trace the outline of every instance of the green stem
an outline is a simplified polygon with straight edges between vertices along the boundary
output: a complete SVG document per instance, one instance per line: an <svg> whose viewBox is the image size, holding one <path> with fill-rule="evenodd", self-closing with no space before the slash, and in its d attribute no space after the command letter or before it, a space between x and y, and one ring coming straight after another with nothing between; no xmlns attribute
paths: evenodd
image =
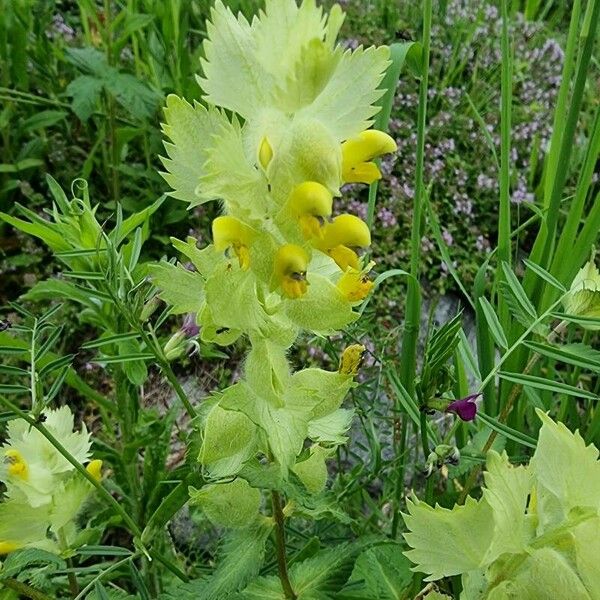
<svg viewBox="0 0 600 600"><path fill-rule="evenodd" d="M30 586L13 578L2 579L2 585L7 588L19 593L19 597L29 598L31 600L52 600L52 598Z"/></svg>
<svg viewBox="0 0 600 600"><path fill-rule="evenodd" d="M394 493L393 508L393 514L391 532L392 539L396 539L397 537L400 514L400 502L404 489L405 457L408 433L408 421L409 417L405 414L402 419L402 426L400 434L400 441L397 453L395 457L401 461L397 469Z"/></svg>
<svg viewBox="0 0 600 600"><path fill-rule="evenodd" d="M419 284L420 253L421 245L424 194L424 158L428 86L430 43L432 16L432 0L424 0L423 17L423 71L420 83L417 130L416 167L416 175L414 203L411 238L411 249L410 272L412 278L408 280L406 311L402 348L402 360L400 366L400 379L405 388L412 397L415 391L416 357L420 317L421 295Z"/></svg>
<svg viewBox="0 0 600 600"><path fill-rule="evenodd" d="M296 600L297 596L292 588L288 573L286 555L284 523L284 517L281 502L281 498L279 492L272 490L272 500L273 516L275 524L275 530L277 557L279 576L283 589L286 598L290 600Z"/></svg>

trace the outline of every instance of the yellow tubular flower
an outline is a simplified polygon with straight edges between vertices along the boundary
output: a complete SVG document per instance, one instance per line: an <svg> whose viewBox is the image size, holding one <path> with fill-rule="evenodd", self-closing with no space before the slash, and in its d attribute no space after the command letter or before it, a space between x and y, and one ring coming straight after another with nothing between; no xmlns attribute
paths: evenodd
<svg viewBox="0 0 600 600"><path fill-rule="evenodd" d="M340 362L338 372L345 375L350 375L354 376L357 375L362 362L365 350L365 346L358 344L353 344L344 349Z"/></svg>
<svg viewBox="0 0 600 600"><path fill-rule="evenodd" d="M364 248L369 246L371 242L370 232L367 225L359 218L353 215L347 214L343 214L336 217L329 223L324 226L321 239L315 244L317 248L329 254L338 265L343 272L350 268L358 270L360 266L358 255L352 248L356 247L360 248Z"/></svg>
<svg viewBox="0 0 600 600"><path fill-rule="evenodd" d="M225 251L232 248L238 258L240 267L244 270L249 269L250 261L249 247L254 236L254 231L238 219L228 216L221 216L213 220L212 229L214 243L216 250Z"/></svg>
<svg viewBox="0 0 600 600"><path fill-rule="evenodd" d="M263 169L266 170L273 157L273 150L267 137L263 137L259 146L258 155L258 160Z"/></svg>
<svg viewBox="0 0 600 600"><path fill-rule="evenodd" d="M299 221L304 237L308 239L322 237L322 232L321 227L323 219L330 216L332 211L333 197L330 191L320 183L312 181L306 181L294 188L288 200L288 206Z"/></svg>
<svg viewBox="0 0 600 600"><path fill-rule="evenodd" d="M8 554L20 548L21 544L12 541L0 540L0 555Z"/></svg>
<svg viewBox="0 0 600 600"><path fill-rule="evenodd" d="M306 272L309 260L309 257L305 250L299 246L292 244L287 244L279 248L275 257L274 266L274 273L276 281L280 286L284 296L291 299L295 299L302 296L306 293L308 284L306 280Z"/></svg>
<svg viewBox="0 0 600 600"><path fill-rule="evenodd" d="M358 302L364 299L370 292L374 284L368 277L367 273L355 270L356 269L348 269L342 276L338 282L337 287L350 302Z"/></svg>
<svg viewBox="0 0 600 600"><path fill-rule="evenodd" d="M102 460L98 459L93 459L95 460L90 461L86 468L87 472L98 482L100 482L102 478Z"/></svg>
<svg viewBox="0 0 600 600"><path fill-rule="evenodd" d="M370 184L381 178L381 173L376 164L370 161L382 155L397 151L397 145L392 137L381 131L371 129L364 131L357 136L346 141L342 145L342 178L345 183L365 183Z"/></svg>
<svg viewBox="0 0 600 600"><path fill-rule="evenodd" d="M27 481L29 477L29 471L27 463L19 451L15 449L7 449L5 452L5 460L8 464L8 473L13 476L21 479Z"/></svg>

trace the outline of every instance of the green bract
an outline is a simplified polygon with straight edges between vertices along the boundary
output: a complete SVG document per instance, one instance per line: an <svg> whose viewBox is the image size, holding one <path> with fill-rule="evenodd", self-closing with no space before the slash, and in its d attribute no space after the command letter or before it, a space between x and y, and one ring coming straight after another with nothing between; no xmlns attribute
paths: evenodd
<svg viewBox="0 0 600 600"><path fill-rule="evenodd" d="M404 518L409 531L404 537L412 549L405 554L416 565L414 570L426 573L428 582L452 575L462 575L463 585L462 600L507 600L515 598L522 600L538 600L562 598L589 600L600 598L600 575L595 558L600 550L600 465L597 448L587 445L577 432L573 434L561 423L556 423L538 409L538 415L543 422L537 447L529 466L512 466L505 455L489 451L483 498L477 501L469 497L464 506L456 506L451 510L427 505L416 500L408 502L408 513Z"/></svg>
<svg viewBox="0 0 600 600"><path fill-rule="evenodd" d="M212 11L204 47L203 76L199 78L205 104L193 103L172 95L167 98L163 130L167 138L164 177L172 188L171 195L193 206L212 200L222 201L223 214L212 223L213 243L199 250L195 239L173 240L174 247L195 267L193 271L165 262L152 268L153 279L174 313L196 313L202 341L226 345L245 335L251 345L241 381L208 399L200 413L201 443L198 456L205 476L215 482L210 498L221 488L230 502L238 492L240 508L249 492L239 490L247 461L264 456L285 480L292 470L310 492L321 492L326 482L325 460L344 439L353 413L340 407L353 382L355 368L334 373L310 368L293 374L285 354L302 329L323 335L343 328L360 316L352 309L367 296L373 285L367 274L374 264L362 260L357 250L371 245L368 226L354 215L332 216L333 199L346 182L370 183L382 175L372 159L396 149L395 141L383 132L368 129L379 108L375 103L385 91L379 87L389 62L388 47L344 51L335 41L344 16L337 4L328 16L310 0L298 7L293 0L268 0L265 9L250 22L231 13L219 0ZM200 492L194 496L209 514L211 504ZM303 451L307 437L311 442L310 450Z"/></svg>

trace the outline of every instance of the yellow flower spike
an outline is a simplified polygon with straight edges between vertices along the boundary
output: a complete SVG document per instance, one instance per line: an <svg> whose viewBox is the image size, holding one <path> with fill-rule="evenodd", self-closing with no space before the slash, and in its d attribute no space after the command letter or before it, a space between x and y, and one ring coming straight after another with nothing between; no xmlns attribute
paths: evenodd
<svg viewBox="0 0 600 600"><path fill-rule="evenodd" d="M252 242L254 235L254 231L240 220L230 216L221 216L213 220L212 225L213 240L216 249L220 251L224 251L232 248L238 258L240 267L244 270L249 269L250 261L249 247Z"/></svg>
<svg viewBox="0 0 600 600"><path fill-rule="evenodd" d="M274 276L281 288L284 296L291 299L295 299L304 295L307 291L308 283L306 280L306 272L309 260L309 256L303 248L294 244L287 244L279 248L275 257L274 266Z"/></svg>
<svg viewBox="0 0 600 600"><path fill-rule="evenodd" d="M369 162L382 155L397 151L397 145L392 137L381 131L371 129L364 131L357 136L346 141L342 145L342 178L345 183L366 183L370 184L381 178L381 173L375 163Z"/></svg>
<svg viewBox="0 0 600 600"><path fill-rule="evenodd" d="M21 548L21 544L15 542L2 540L0 543L0 555L7 554L13 552L18 549Z"/></svg>
<svg viewBox="0 0 600 600"><path fill-rule="evenodd" d="M288 200L288 206L298 220L304 237L308 239L322 237L322 220L331 215L333 202L333 197L330 191L320 183L312 181L306 181L294 188Z"/></svg>
<svg viewBox="0 0 600 600"><path fill-rule="evenodd" d="M344 273L338 282L337 287L350 302L358 302L364 299L370 292L374 284L368 277L367 272L362 272L354 269L350 269Z"/></svg>
<svg viewBox="0 0 600 600"><path fill-rule="evenodd" d="M8 473L13 476L21 479L27 481L29 477L29 469L27 463L20 452L15 449L7 449L5 452L5 460L8 464Z"/></svg>
<svg viewBox="0 0 600 600"><path fill-rule="evenodd" d="M340 362L338 370L340 374L355 376L358 374L364 355L366 348L360 344L352 344L344 349Z"/></svg>
<svg viewBox="0 0 600 600"><path fill-rule="evenodd" d="M266 136L262 138L259 147L258 156L258 160L263 169L266 170L273 157L273 150L271 144Z"/></svg>
<svg viewBox="0 0 600 600"><path fill-rule="evenodd" d="M86 467L86 471L98 482L100 482L102 478L102 460L98 459L93 459L95 460L90 461Z"/></svg>

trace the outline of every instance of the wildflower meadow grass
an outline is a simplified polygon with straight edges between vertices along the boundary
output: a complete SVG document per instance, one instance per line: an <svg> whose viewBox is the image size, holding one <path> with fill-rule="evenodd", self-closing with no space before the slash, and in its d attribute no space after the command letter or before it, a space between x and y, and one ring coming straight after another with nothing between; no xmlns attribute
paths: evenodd
<svg viewBox="0 0 600 600"><path fill-rule="evenodd" d="M589 600L600 599L600 406L600 275L595 254L600 232L598 63L597 40L600 4L597 0L396 2L259 0L0 1L0 357L0 432L0 600L188 600Z"/></svg>

